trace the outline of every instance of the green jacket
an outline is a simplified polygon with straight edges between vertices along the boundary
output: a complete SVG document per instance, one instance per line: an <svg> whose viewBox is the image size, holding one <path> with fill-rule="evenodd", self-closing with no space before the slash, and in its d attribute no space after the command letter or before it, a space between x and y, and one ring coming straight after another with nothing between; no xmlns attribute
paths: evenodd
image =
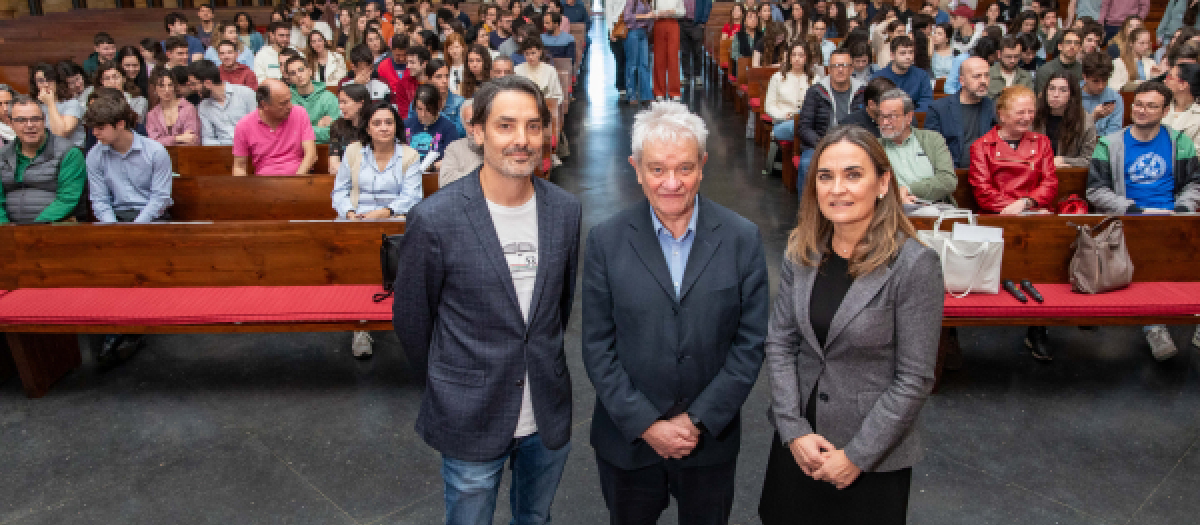
<svg viewBox="0 0 1200 525"><path fill-rule="evenodd" d="M97 52L93 52L84 62L82 65L84 72L89 76L93 75L99 66L99 56Z"/></svg>
<svg viewBox="0 0 1200 525"><path fill-rule="evenodd" d="M316 126L323 117L327 116L331 117L331 123L341 117L337 96L325 89L326 83L313 82L314 90L310 95L303 96L298 93L295 87L292 87L292 103L303 107L308 114L314 129L317 144L328 144L330 139L330 126Z"/></svg>
<svg viewBox="0 0 1200 525"><path fill-rule="evenodd" d="M954 203L953 194L957 186L958 178L955 172L954 161L942 135L934 131L912 128L911 131L918 144L929 160L933 168L933 177L909 181L908 188L910 193L921 199L937 202L941 201Z"/></svg>
<svg viewBox="0 0 1200 525"><path fill-rule="evenodd" d="M1094 209L1101 213L1114 214L1137 213L1141 211L1132 199L1126 198L1125 181L1124 134L1128 127L1099 139L1093 154L1089 168L1086 198ZM1197 160L1195 146L1184 132L1161 126L1170 138L1174 152L1172 171L1175 181L1174 191L1175 211L1195 212L1200 204L1200 165Z"/></svg>

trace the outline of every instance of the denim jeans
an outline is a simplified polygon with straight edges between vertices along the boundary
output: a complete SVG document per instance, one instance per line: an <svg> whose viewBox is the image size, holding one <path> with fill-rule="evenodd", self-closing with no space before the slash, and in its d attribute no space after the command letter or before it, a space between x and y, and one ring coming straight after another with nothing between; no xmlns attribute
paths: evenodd
<svg viewBox="0 0 1200 525"><path fill-rule="evenodd" d="M479 462L459 460L443 455L442 475L445 487L446 525L490 525L493 521L497 495L505 464L509 462L513 475L510 491L510 506L513 514L512 525L542 525L550 522L550 508L564 469L570 443L558 450L546 449L537 433L516 440L509 452L494 460Z"/></svg>
<svg viewBox="0 0 1200 525"><path fill-rule="evenodd" d="M773 129L773 135L776 140L789 141L794 140L794 120L790 119L776 123Z"/></svg>
<svg viewBox="0 0 1200 525"><path fill-rule="evenodd" d="M653 80L651 74L649 48L649 38L646 29L630 29L625 40L626 82L627 97L632 100L653 100Z"/></svg>
<svg viewBox="0 0 1200 525"><path fill-rule="evenodd" d="M810 166L814 152L814 149L805 149L801 156L800 163L797 169L797 177L796 186L798 189L798 199L802 198L804 190L807 172Z"/></svg>

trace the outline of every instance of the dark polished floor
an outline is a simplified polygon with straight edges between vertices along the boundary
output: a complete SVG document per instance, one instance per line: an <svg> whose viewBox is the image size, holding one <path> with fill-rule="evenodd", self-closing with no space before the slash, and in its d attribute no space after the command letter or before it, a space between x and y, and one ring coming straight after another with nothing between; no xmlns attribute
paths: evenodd
<svg viewBox="0 0 1200 525"><path fill-rule="evenodd" d="M349 357L350 334L151 336L147 349L124 367L100 376L85 352L85 363L40 400L26 400L16 379L0 385L0 524L205 524L209 523L432 524L442 521L439 456L417 439L412 430L419 394L392 334L377 334L375 359L361 363ZM1181 356L1156 364L1136 328L1103 328L1095 332L1053 327L1049 335L1061 349L1052 364L1035 363L1021 348L1021 329L962 329L966 368L948 375L941 392L928 401L921 420L928 450L927 459L915 469L910 522L916 524L1192 524L1200 522L1200 352L1181 344ZM610 55L598 48L566 127L573 153L551 178L583 200L585 229L640 198L640 190L627 160L632 109L617 103ZM794 222L795 202L776 178L760 175L763 153L744 140L744 123L714 87L684 92L688 103L707 120L712 133L702 193L754 220L761 227L774 284L787 232ZM569 368L574 379L575 432L571 457L553 509L557 524L601 524L607 521L587 436L594 394L580 363L578 312L568 335ZM765 419L766 381L761 379L745 406L745 431L733 524L753 524L771 430ZM1179 344L1191 338L1190 326L1172 329ZM502 497L497 523L508 521L507 499ZM676 523L671 510L661 522Z"/></svg>

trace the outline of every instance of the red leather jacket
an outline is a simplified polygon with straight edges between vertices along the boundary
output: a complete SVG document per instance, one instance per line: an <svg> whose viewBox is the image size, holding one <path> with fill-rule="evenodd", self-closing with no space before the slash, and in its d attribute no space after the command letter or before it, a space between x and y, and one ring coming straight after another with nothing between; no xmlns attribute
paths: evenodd
<svg viewBox="0 0 1200 525"><path fill-rule="evenodd" d="M1016 151L998 135L996 127L973 143L970 149L971 159L969 180L978 204L983 211L997 213L1016 200L1028 197L1036 201L1038 209L1051 208L1057 198L1058 182L1055 171L1054 154L1050 139L1044 135L1026 131Z"/></svg>

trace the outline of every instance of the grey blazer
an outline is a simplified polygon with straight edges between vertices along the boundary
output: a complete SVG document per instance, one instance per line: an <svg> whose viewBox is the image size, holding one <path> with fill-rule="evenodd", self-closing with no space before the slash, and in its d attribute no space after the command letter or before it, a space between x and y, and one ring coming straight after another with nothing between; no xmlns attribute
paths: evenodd
<svg viewBox="0 0 1200 525"><path fill-rule="evenodd" d="M700 419L704 431L694 451L679 463L683 466L708 466L735 460L740 449L740 409L755 384L762 363L769 304L767 271L761 238L755 224L702 196L698 202L696 236L683 274L678 298L660 244L652 227L651 208L646 200L596 226L588 236L583 282L583 360L597 395L591 427L591 442L598 457L622 469L637 469L664 461L640 436L654 421L686 412Z"/></svg>
<svg viewBox="0 0 1200 525"><path fill-rule="evenodd" d="M417 204L407 215L407 228L401 245L394 303L394 328L408 358L425 387L415 430L432 447L455 460L484 461L499 457L510 448L519 416L526 374L530 383L538 432L546 447L557 450L569 442L572 392L564 351L564 332L570 316L577 271L581 206L575 196L550 183L534 176L538 226L538 266L528 324L524 321L506 260L484 198L477 169Z"/></svg>
<svg viewBox="0 0 1200 525"><path fill-rule="evenodd" d="M890 266L882 266L855 280L833 318L823 351L819 347L810 321L809 304L817 267L798 266L785 257L782 267L780 287L772 310L765 351L772 396L768 415L784 443L814 431L803 415L815 383L820 385L816 414L818 431L864 472L891 471L912 466L923 456L916 424L919 412L932 388L943 309L944 283L937 253L913 239L907 240Z"/></svg>

